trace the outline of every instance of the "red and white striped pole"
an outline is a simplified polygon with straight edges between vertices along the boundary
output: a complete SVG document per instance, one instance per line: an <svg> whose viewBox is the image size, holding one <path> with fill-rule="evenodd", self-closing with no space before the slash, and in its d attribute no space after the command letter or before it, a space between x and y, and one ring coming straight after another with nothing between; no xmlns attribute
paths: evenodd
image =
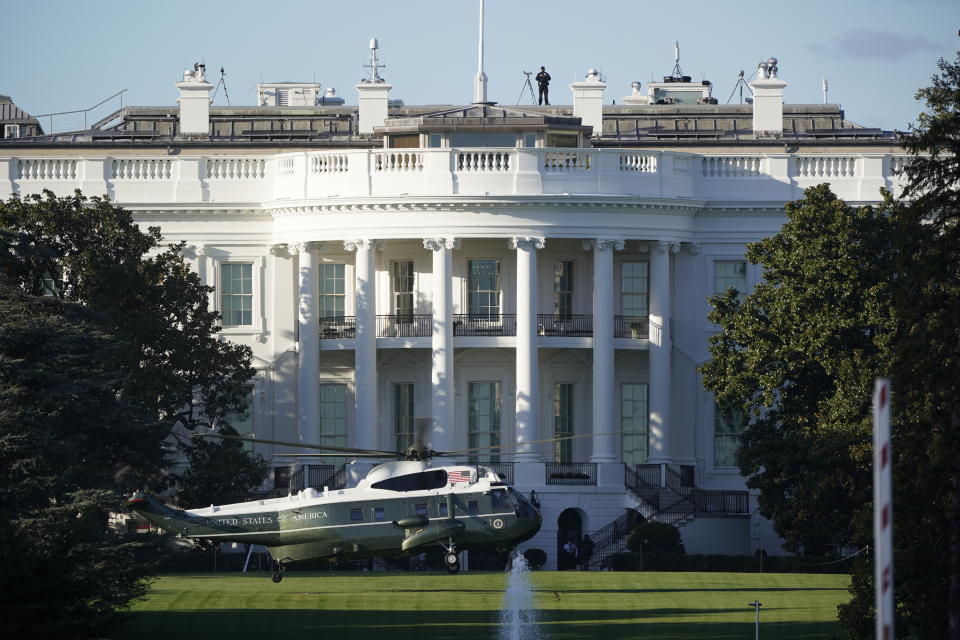
<svg viewBox="0 0 960 640"><path fill-rule="evenodd" d="M876 615L876 640L894 640L893 559L893 531L892 490L890 429L890 380L883 378L878 378L875 383L873 402L874 426L874 531L875 565Z"/></svg>

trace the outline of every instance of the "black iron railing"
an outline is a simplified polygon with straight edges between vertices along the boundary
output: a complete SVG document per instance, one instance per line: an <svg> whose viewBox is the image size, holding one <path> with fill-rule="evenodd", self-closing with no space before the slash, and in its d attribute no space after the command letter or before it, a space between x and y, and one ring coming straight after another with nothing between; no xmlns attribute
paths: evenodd
<svg viewBox="0 0 960 640"><path fill-rule="evenodd" d="M595 486L597 483L597 463L545 463L546 485L580 485Z"/></svg>
<svg viewBox="0 0 960 640"><path fill-rule="evenodd" d="M698 515L749 515L749 496L747 491L701 490L697 489L692 497Z"/></svg>
<svg viewBox="0 0 960 640"><path fill-rule="evenodd" d="M501 481L512 486L514 478L514 463L510 462L481 462L477 464L478 469L478 473L480 473L479 467L486 467L494 471L499 477Z"/></svg>
<svg viewBox="0 0 960 640"><path fill-rule="evenodd" d="M453 314L453 330L455 336L516 336L516 314L494 314L490 315L470 314Z"/></svg>
<svg viewBox="0 0 960 640"><path fill-rule="evenodd" d="M537 314L537 326L538 334L542 336L570 337L593 336L593 315L567 314Z"/></svg>
<svg viewBox="0 0 960 640"><path fill-rule="evenodd" d="M614 334L616 338L624 338L649 339L649 321L648 316L632 316L616 315L614 318Z"/></svg>
<svg viewBox="0 0 960 640"><path fill-rule="evenodd" d="M376 315L376 337L393 338L422 337L431 337L433 316L426 314L396 314L394 315Z"/></svg>
<svg viewBox="0 0 960 640"><path fill-rule="evenodd" d="M325 317L320 319L319 324L319 334L321 339L335 339L354 338L356 333L356 318L353 316L337 316L335 317Z"/></svg>
<svg viewBox="0 0 960 640"><path fill-rule="evenodd" d="M637 509L628 509L624 514L591 534L591 539L595 545L593 556L599 563L601 568L609 566L611 556L627 550L627 537L637 524L646 520Z"/></svg>

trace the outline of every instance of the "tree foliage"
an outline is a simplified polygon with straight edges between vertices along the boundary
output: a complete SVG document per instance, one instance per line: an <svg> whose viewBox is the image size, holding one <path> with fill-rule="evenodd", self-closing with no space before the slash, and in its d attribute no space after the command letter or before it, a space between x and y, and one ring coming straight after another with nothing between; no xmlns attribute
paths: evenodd
<svg viewBox="0 0 960 640"><path fill-rule="evenodd" d="M956 394L960 370L960 58L953 63L941 60L931 86L917 93L927 108L903 143L912 156L905 170L907 185L899 203L886 196L881 207L852 208L835 199L825 185L807 191L804 200L787 206L788 222L778 235L750 246L746 257L764 268L765 282L740 304L732 293L714 300L713 319L722 329L711 341L711 360L702 369L704 380L722 404L745 408L751 420L740 444L739 463L751 487L760 489L760 513L772 519L788 548L810 552L873 543L870 392L876 375L893 378L894 578L897 636L912 638L942 637L960 640L960 395ZM852 638L874 637L874 607L872 554L861 554L853 567L851 603L841 606L840 618Z"/></svg>
<svg viewBox="0 0 960 640"><path fill-rule="evenodd" d="M109 513L120 512L123 497L133 484L169 484L165 440L215 422L229 427L229 416L246 407L252 374L250 349L218 339L218 314L207 307L210 288L202 286L181 257L182 246L161 247L159 230L140 231L128 212L100 198L57 198L47 191L43 196L15 197L0 205L0 565L0 624L19 637L84 637L101 633L115 611L145 592L153 561L142 543L126 540L108 528ZM225 475L240 467L239 478L255 486L262 478L262 462L251 458L241 448L203 447L202 463L218 466ZM200 503L212 497L200 495L204 482L193 482L194 499ZM133 469L123 483L118 469Z"/></svg>

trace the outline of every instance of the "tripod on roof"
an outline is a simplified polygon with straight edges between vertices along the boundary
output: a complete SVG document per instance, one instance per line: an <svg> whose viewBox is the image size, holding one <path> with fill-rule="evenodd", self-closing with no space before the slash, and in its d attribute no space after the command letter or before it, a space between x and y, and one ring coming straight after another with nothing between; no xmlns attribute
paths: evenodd
<svg viewBox="0 0 960 640"><path fill-rule="evenodd" d="M519 105L523 95L525 89L529 90L532 105L536 105L536 99L534 91L532 86L531 79L533 72L522 71L525 76L524 86L522 86L520 95L516 104Z"/></svg>

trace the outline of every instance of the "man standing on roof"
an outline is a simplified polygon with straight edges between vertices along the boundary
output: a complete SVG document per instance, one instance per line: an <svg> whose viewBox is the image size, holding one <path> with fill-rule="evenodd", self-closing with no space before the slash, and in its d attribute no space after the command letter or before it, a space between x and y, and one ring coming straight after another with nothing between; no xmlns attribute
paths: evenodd
<svg viewBox="0 0 960 640"><path fill-rule="evenodd" d="M548 96L549 84L551 77L545 70L545 66L541 66L539 73L535 77L538 84L539 92L539 100L538 104L543 105L543 104L550 105Z"/></svg>

